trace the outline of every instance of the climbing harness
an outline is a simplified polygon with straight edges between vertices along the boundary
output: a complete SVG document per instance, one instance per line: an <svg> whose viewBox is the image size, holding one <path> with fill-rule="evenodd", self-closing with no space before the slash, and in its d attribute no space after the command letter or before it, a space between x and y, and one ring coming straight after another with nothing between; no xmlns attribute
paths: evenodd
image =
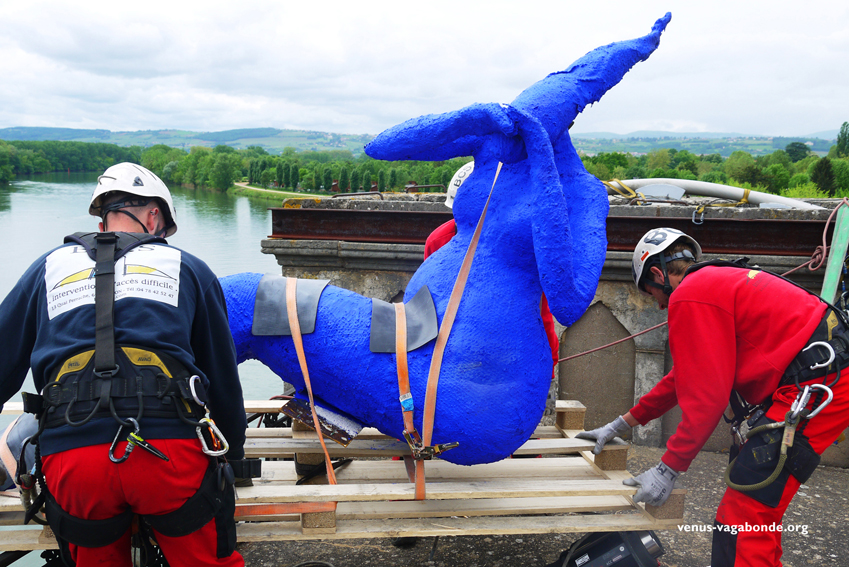
<svg viewBox="0 0 849 567"><path fill-rule="evenodd" d="M832 402L834 395L832 389L840 378L840 373L849 363L849 328L841 312L830 305L808 343L791 362L779 383L779 387L796 385L797 395L783 421L774 422L765 417L765 412L772 400L756 406L744 405L736 394L732 393L731 404L735 417L729 421L740 446L726 469L725 482L731 488L748 494L760 502L773 507L777 505L787 479L791 474L801 482L805 482L813 472L821 458L812 448L803 432L809 420L815 417ZM744 420L748 420L749 429L744 440L739 428ZM831 382L827 384L827 375L836 375ZM823 383L808 383L822 378Z"/></svg>
<svg viewBox="0 0 849 567"><path fill-rule="evenodd" d="M95 262L95 348L73 355L56 369L40 395L24 394L24 410L35 414L39 422L38 431L26 441L35 445L35 473L30 475L19 474L23 494L31 494L37 481L40 490L27 507L25 524L44 506L47 519L57 537L63 559L70 565L69 544L91 547L102 547L115 541L128 530L135 514L129 509L115 517L102 520L89 520L73 516L64 510L48 491L42 470L39 437L45 429L65 426L80 427L94 419L111 416L119 425L107 455L114 464L125 463L137 446L166 462L170 458L140 435L142 417L174 418L194 428L205 453L213 457L201 487L183 506L170 514L145 517L161 533L174 537L191 533L216 518L219 557L227 557L235 547L235 499L233 466L221 458L229 449L226 439L206 413L207 392L200 377L192 374L174 358L150 348L115 344L114 312L115 262L134 247L144 244L166 242L159 236L104 232L100 233L77 233L66 238L64 242L80 244ZM237 461L241 477L260 476L250 461ZM122 440L127 443L121 456L115 451Z"/></svg>

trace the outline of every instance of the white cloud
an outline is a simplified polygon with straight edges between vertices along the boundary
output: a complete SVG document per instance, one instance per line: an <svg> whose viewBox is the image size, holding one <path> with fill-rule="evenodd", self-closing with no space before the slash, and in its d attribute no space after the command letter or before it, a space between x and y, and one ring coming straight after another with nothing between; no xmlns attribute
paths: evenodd
<svg viewBox="0 0 849 567"><path fill-rule="evenodd" d="M809 2L802 11L795 1L690 3L603 1L590 4L563 1L398 3L394 2L220 2L68 3L55 0L0 4L0 126L92 127L119 130L174 128L204 130L265 126L373 134L415 115L450 111L475 102L507 102L550 72L561 70L593 48L646 34L655 20L670 9L674 15L657 52L630 72L623 81L576 121L576 132L664 129L791 135L838 128L849 116L845 99L849 78L842 70L849 55L849 8L839 1Z"/></svg>

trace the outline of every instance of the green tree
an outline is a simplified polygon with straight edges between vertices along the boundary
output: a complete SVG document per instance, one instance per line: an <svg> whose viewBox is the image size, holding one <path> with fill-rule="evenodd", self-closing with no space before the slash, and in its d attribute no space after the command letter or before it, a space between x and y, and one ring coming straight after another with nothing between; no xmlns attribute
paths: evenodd
<svg viewBox="0 0 849 567"><path fill-rule="evenodd" d="M786 154L788 154L793 163L795 163L805 158L810 152L809 148L805 143L801 142L792 142L785 147Z"/></svg>
<svg viewBox="0 0 849 567"><path fill-rule="evenodd" d="M350 175L347 167L343 165L340 171L339 180L339 184L340 192L347 192L349 189L350 179Z"/></svg>
<svg viewBox="0 0 849 567"><path fill-rule="evenodd" d="M278 188L283 188L284 186L283 182L284 170L284 165L281 160L277 165L275 169L276 175L276 180Z"/></svg>
<svg viewBox="0 0 849 567"><path fill-rule="evenodd" d="M362 183L363 191L371 191L372 181L371 172L365 170L362 177Z"/></svg>
<svg viewBox="0 0 849 567"><path fill-rule="evenodd" d="M790 173L785 166L779 163L775 163L762 170L766 179L767 187L770 193L778 194L789 187Z"/></svg>
<svg viewBox="0 0 849 567"><path fill-rule="evenodd" d="M849 122L844 122L841 127L837 137L837 157L849 157Z"/></svg>
<svg viewBox="0 0 849 567"><path fill-rule="evenodd" d="M361 189L361 174L359 168L354 168L351 173L350 182L351 192L359 192Z"/></svg>
<svg viewBox="0 0 849 567"><path fill-rule="evenodd" d="M378 191L382 192L386 190L386 173L384 169L380 169L378 173Z"/></svg>
<svg viewBox="0 0 849 567"><path fill-rule="evenodd" d="M330 167L325 167L323 171L323 184L326 191L331 191L333 179L332 170Z"/></svg>
<svg viewBox="0 0 849 567"><path fill-rule="evenodd" d="M230 152L220 152L214 155L213 163L209 177L209 181L212 187L221 190L227 190L232 185L236 175L236 162L235 155L231 155Z"/></svg>
<svg viewBox="0 0 849 567"><path fill-rule="evenodd" d="M398 171L395 167L389 169L388 185L390 190L395 189L398 185Z"/></svg>
<svg viewBox="0 0 849 567"><path fill-rule="evenodd" d="M791 177L791 178L787 187L792 188L800 186L805 185L811 182L810 177L807 173L797 173Z"/></svg>
<svg viewBox="0 0 849 567"><path fill-rule="evenodd" d="M290 179L292 189L297 189L299 185L299 168L296 166L292 166L290 169Z"/></svg>
<svg viewBox="0 0 849 567"><path fill-rule="evenodd" d="M659 168L664 169L668 168L671 161L670 153L669 149L657 149L659 150L654 150L648 153L647 157L646 168L651 171Z"/></svg>
<svg viewBox="0 0 849 567"><path fill-rule="evenodd" d="M742 182L741 176L743 175L747 167L755 165L755 161L750 154L739 150L733 152L725 161L723 165L725 173L731 178Z"/></svg>
<svg viewBox="0 0 849 567"><path fill-rule="evenodd" d="M817 185L821 191L833 197L836 189L834 172L831 161L826 156L815 163L811 171L811 181Z"/></svg>
<svg viewBox="0 0 849 567"><path fill-rule="evenodd" d="M843 159L838 159L836 160L831 160L832 168L834 174L836 190L842 194L841 196L849 196L849 169L849 160Z"/></svg>
<svg viewBox="0 0 849 567"><path fill-rule="evenodd" d="M699 180L705 182L721 184L728 184L728 176L724 172L720 171L709 171L701 176Z"/></svg>
<svg viewBox="0 0 849 567"><path fill-rule="evenodd" d="M284 163L279 166L282 171L282 175L283 187L291 187L291 165L288 163Z"/></svg>

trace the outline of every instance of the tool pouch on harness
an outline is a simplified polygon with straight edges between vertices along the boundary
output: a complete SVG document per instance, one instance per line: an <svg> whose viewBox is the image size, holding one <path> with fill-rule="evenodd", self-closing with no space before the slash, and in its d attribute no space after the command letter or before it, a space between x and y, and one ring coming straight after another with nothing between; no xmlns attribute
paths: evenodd
<svg viewBox="0 0 849 567"><path fill-rule="evenodd" d="M730 471L730 478L734 483L742 485L751 485L760 483L770 477L777 465L783 436L783 428L768 430L755 434L742 445ZM763 504L774 508L778 506L785 486L791 474L802 483L808 480L820 463L820 456L813 450L807 437L802 433L797 431L783 468L777 479L765 487L744 493ZM750 429L776 422L762 415L749 422Z"/></svg>

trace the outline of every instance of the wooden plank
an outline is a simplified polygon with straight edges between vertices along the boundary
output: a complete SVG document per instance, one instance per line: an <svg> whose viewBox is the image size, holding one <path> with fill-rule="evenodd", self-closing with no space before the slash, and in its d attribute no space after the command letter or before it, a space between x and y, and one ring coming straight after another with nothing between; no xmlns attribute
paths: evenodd
<svg viewBox="0 0 849 567"><path fill-rule="evenodd" d="M633 509L627 498L620 496L594 496L588 497L486 499L466 500L462 501L432 500L409 502L345 502L339 503L336 514L338 520L441 517L504 515L532 515L616 511Z"/></svg>
<svg viewBox="0 0 849 567"><path fill-rule="evenodd" d="M271 428L263 427L249 427L246 432L246 436L250 438L293 438L292 428L288 427ZM539 438L543 439L550 438L562 438L563 436L555 426L538 426L531 438ZM366 427L357 435L356 439L361 440L392 439L375 428ZM314 438L314 431L310 430Z"/></svg>
<svg viewBox="0 0 849 567"><path fill-rule="evenodd" d="M0 526L24 526L25 511L21 510L17 511L5 512L0 515Z"/></svg>
<svg viewBox="0 0 849 567"><path fill-rule="evenodd" d="M23 402L6 402L3 406L2 415L19 415L23 413Z"/></svg>
<svg viewBox="0 0 849 567"><path fill-rule="evenodd" d="M278 458L290 456L294 453L322 453L322 449L317 439L290 439L280 438L272 439L249 437L245 444L245 453L247 457L265 457ZM367 440L355 439L346 447L333 443L327 443L328 454L332 457L382 457L403 456L409 454L409 446L404 442L388 439ZM516 455L574 454L593 449L594 442L580 439L559 438L555 439L530 439L512 454ZM618 448L627 449L627 445L620 446L612 446L611 450Z"/></svg>
<svg viewBox="0 0 849 567"><path fill-rule="evenodd" d="M623 485L621 481L601 480L553 480L542 483L536 481L518 480L506 481L480 481L429 483L427 497L436 500L535 497L632 495L636 493L636 488ZM353 484L288 486L271 484L247 487L251 490L237 489L239 502L292 502L313 501L317 502L338 501L414 500L415 487L411 484Z"/></svg>
<svg viewBox="0 0 849 567"><path fill-rule="evenodd" d="M21 527L20 529L14 530L5 530L1 532L2 536L0 539L0 552L7 551L29 551L51 549L57 549L58 547L51 531L42 529L41 527Z"/></svg>
<svg viewBox="0 0 849 567"><path fill-rule="evenodd" d="M555 457L553 458L534 459L531 464L525 459L509 459L495 463L478 465L472 467L457 465L436 459L425 464L427 482L438 482L450 480L494 480L506 478L543 479L557 479L600 478L581 457ZM408 480L406 469L402 461L381 460L355 460L336 471L338 483L369 483L404 482ZM256 486L267 482L294 483L298 478L292 461L264 461L262 478L253 480Z"/></svg>
<svg viewBox="0 0 849 567"><path fill-rule="evenodd" d="M320 539L341 539L387 537L417 536L496 535L547 534L606 531L629 531L667 529L675 527L679 520L653 522L638 514L604 514L606 515L527 516L518 521L516 517L500 516L465 518L358 520L339 520L334 534L304 534L297 523L282 522L278 523L264 522L241 524L237 527L238 541L245 542Z"/></svg>

